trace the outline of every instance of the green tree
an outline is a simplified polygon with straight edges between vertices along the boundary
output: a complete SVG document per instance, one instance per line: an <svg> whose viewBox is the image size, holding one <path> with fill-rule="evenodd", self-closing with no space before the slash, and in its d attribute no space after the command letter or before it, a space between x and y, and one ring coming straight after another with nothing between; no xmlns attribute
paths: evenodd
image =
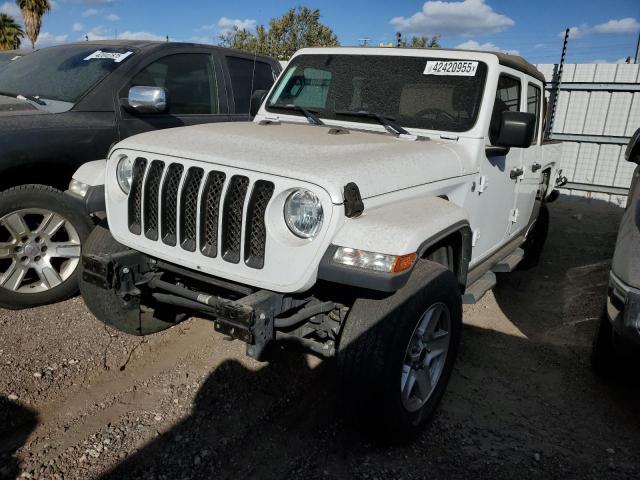
<svg viewBox="0 0 640 480"><path fill-rule="evenodd" d="M4 13L0 13L0 50L9 50L18 49L21 44L21 40L24 36L24 32L21 26L16 22L14 18Z"/></svg>
<svg viewBox="0 0 640 480"><path fill-rule="evenodd" d="M439 40L439 36L434 35L430 37L426 36L422 36L418 37L413 35L409 41L403 40L401 42L401 47L424 48L440 48Z"/></svg>
<svg viewBox="0 0 640 480"><path fill-rule="evenodd" d="M26 34L30 41L33 49L35 48L35 44L39 35L42 22L42 18L51 8L50 0L15 0L22 13Z"/></svg>
<svg viewBox="0 0 640 480"><path fill-rule="evenodd" d="M220 36L220 45L268 55L281 60L287 60L299 49L307 47L323 47L340 46L337 37L330 28L320 22L320 13L319 9L312 10L306 7L299 7L288 10L282 17L271 19L268 27L257 25L255 33L242 29L236 28Z"/></svg>

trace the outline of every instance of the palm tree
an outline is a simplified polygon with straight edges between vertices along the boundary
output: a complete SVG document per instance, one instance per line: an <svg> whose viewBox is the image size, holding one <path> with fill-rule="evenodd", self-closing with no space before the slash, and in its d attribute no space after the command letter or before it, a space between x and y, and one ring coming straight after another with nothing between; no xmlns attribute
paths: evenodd
<svg viewBox="0 0 640 480"><path fill-rule="evenodd" d="M43 15L51 10L51 5L49 0L16 0L16 3L22 12L26 33L31 42L32 48L34 48L40 31Z"/></svg>
<svg viewBox="0 0 640 480"><path fill-rule="evenodd" d="M18 49L21 44L21 40L24 36L24 32L21 26L16 22L14 18L4 13L0 13L0 50L9 50Z"/></svg>

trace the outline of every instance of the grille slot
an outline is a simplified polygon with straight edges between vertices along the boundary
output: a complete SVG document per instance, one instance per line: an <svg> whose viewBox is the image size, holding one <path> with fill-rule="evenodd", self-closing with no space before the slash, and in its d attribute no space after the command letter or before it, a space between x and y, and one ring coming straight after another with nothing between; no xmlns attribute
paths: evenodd
<svg viewBox="0 0 640 480"><path fill-rule="evenodd" d="M161 216L161 232L162 240L166 245L175 246L177 242L176 232L177 230L177 215L178 191L184 168L181 164L172 163L169 167L162 187L161 204L162 211Z"/></svg>
<svg viewBox="0 0 640 480"><path fill-rule="evenodd" d="M195 251L196 245L196 227L199 190L204 173L203 168L191 167L188 171L181 193L180 211L180 242L183 249L190 251Z"/></svg>
<svg viewBox="0 0 640 480"><path fill-rule="evenodd" d="M221 248L222 258L231 263L239 263L240 259L243 214L244 208L244 203L249 183L249 179L244 176L233 176L230 181L228 189L225 197L222 224L222 243Z"/></svg>
<svg viewBox="0 0 640 480"><path fill-rule="evenodd" d="M202 193L200 223L200 251L206 256L214 258L217 256L218 244L218 230L220 211L219 213L221 196L226 177L224 173L217 171L213 171L208 174L205 186Z"/></svg>
<svg viewBox="0 0 640 480"><path fill-rule="evenodd" d="M261 269L264 265L264 258L266 246L266 234L265 215L267 206L274 192L274 183L262 180L258 180L254 185L252 193L249 202L247 216L247 222L245 238L245 263L252 268Z"/></svg>
<svg viewBox="0 0 640 480"><path fill-rule="evenodd" d="M134 161L131 187L128 199L128 209L129 229L131 233L138 235L141 233L142 217L142 188L147 162L147 160L143 158L138 158Z"/></svg>
<svg viewBox="0 0 640 480"><path fill-rule="evenodd" d="M162 175L164 168L164 162L157 160L151 162L145 183L144 190L144 214L143 216L145 236L149 239L154 240L158 240L158 213L160 186Z"/></svg>

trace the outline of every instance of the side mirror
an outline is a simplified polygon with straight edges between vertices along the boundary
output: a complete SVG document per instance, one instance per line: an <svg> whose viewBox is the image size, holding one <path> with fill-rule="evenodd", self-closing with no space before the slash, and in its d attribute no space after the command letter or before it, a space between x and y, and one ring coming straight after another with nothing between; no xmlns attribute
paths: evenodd
<svg viewBox="0 0 640 480"><path fill-rule="evenodd" d="M250 101L250 116L255 117L259 110L268 92L264 90L256 90L252 95Z"/></svg>
<svg viewBox="0 0 640 480"><path fill-rule="evenodd" d="M499 131L496 139L493 143L498 146L505 147L528 148L531 144L535 131L536 118L534 114L521 112L504 111L501 115L501 119Z"/></svg>
<svg viewBox="0 0 640 480"><path fill-rule="evenodd" d="M128 107L135 112L144 114L165 113L167 106L166 92L165 89L160 87L138 86L130 87L128 98Z"/></svg>

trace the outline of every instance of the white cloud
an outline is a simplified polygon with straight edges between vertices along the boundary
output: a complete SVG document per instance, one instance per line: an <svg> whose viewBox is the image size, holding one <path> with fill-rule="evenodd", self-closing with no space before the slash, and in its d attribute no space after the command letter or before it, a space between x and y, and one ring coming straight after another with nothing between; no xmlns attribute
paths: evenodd
<svg viewBox="0 0 640 480"><path fill-rule="evenodd" d="M94 8L89 8L82 13L82 17L89 17L99 15L101 12L102 11Z"/></svg>
<svg viewBox="0 0 640 480"><path fill-rule="evenodd" d="M64 43L68 40L68 35L58 35L52 34L48 32L40 32L35 47L40 48Z"/></svg>
<svg viewBox="0 0 640 480"><path fill-rule="evenodd" d="M616 19L612 19L606 22L592 26L585 24L578 26L574 26L570 28L570 39L576 39L592 33L605 34L624 34L637 33L640 29L640 23L636 18L626 17L628 18ZM563 38L565 33L564 31L559 33L559 37Z"/></svg>
<svg viewBox="0 0 640 480"><path fill-rule="evenodd" d="M124 31L126 32L119 33L118 36L119 39L157 41L167 41L165 36L158 35L148 32L140 31L136 32L128 31Z"/></svg>
<svg viewBox="0 0 640 480"><path fill-rule="evenodd" d="M221 33L224 33L233 30L235 26L239 29L244 29L250 31L254 30L257 24L256 20L252 19L233 19L225 17L221 17L216 24L204 25L200 28L203 30L207 30L211 31L215 30Z"/></svg>
<svg viewBox="0 0 640 480"><path fill-rule="evenodd" d="M634 18L628 17L616 20L612 19L605 23L599 24L594 27L594 31L598 33L611 34L617 34L636 33L640 28L640 22Z"/></svg>
<svg viewBox="0 0 640 480"><path fill-rule="evenodd" d="M470 35L494 33L514 25L515 23L512 19L504 15L496 13L484 0L464 0L460 2L434 1L428 1L424 3L422 10L409 17L393 17L390 22L399 31L406 34L421 35L432 34L445 35Z"/></svg>
<svg viewBox="0 0 640 480"><path fill-rule="evenodd" d="M519 52L516 50L506 50L502 49L491 42L487 42L482 44L474 40L468 40L454 47L460 49L475 50L479 50L497 52L505 53L515 55L519 55Z"/></svg>
<svg viewBox="0 0 640 480"><path fill-rule="evenodd" d="M0 4L0 13L4 13L14 17L14 19L21 21L22 17L21 12L19 8L16 4L14 0L10 2L8 1Z"/></svg>
<svg viewBox="0 0 640 480"><path fill-rule="evenodd" d="M84 30L84 25L81 23L77 22L73 24L72 29L73 32L79 32Z"/></svg>
<svg viewBox="0 0 640 480"><path fill-rule="evenodd" d="M120 20L120 18L118 15L111 13L105 18L109 21L115 22Z"/></svg>
<svg viewBox="0 0 640 480"><path fill-rule="evenodd" d="M167 37L144 31L125 31L123 32L118 32L118 39L138 40L157 41L165 41ZM103 26L97 26L89 31L86 35L88 36L89 40L106 40L115 38L115 31L111 28Z"/></svg>

